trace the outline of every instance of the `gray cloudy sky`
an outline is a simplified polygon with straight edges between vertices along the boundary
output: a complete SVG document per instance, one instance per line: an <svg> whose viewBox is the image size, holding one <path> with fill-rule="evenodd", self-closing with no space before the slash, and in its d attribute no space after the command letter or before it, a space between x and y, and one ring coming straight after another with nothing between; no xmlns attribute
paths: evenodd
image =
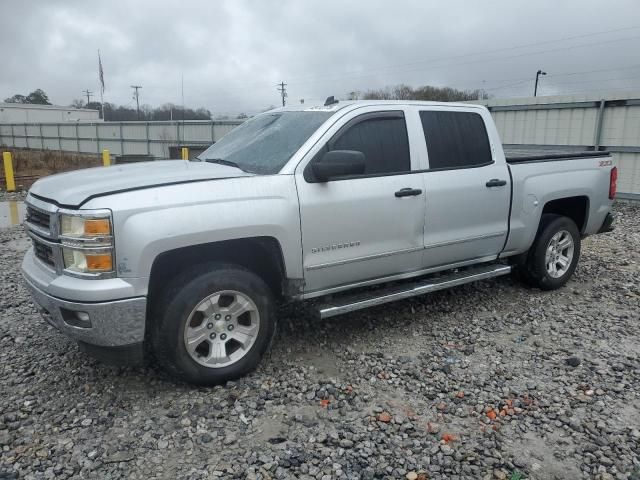
<svg viewBox="0 0 640 480"><path fill-rule="evenodd" d="M234 1L184 0L177 2L154 0L121 1L51 0L2 0L0 99L42 87L56 104L67 104L82 96L83 88L98 92L97 49L101 50L106 86L105 101L134 106L130 84L142 85L141 102L155 106L168 102L180 104L181 78L184 74L185 105L195 107L204 106L214 113L255 112L279 103L276 82L288 82L289 101L320 101L329 95L344 96L347 92L396 84L451 86L464 89L484 88L495 97L531 95L538 67L550 73L541 81L540 95L618 89L625 91L640 87L640 0L487 0L481 1L373 0L354 2L327 0Z"/></svg>

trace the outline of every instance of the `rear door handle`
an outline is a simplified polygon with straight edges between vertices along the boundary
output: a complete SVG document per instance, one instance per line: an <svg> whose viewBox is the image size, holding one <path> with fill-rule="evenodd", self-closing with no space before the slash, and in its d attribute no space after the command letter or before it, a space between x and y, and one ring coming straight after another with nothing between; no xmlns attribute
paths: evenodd
<svg viewBox="0 0 640 480"><path fill-rule="evenodd" d="M404 188L400 190L395 192L395 197L402 198L400 197L414 196L421 195L423 190L419 189L408 188Z"/></svg>
<svg viewBox="0 0 640 480"><path fill-rule="evenodd" d="M504 186L508 183L507 182L506 180L494 179L490 180L486 182L486 187L490 188L493 187L499 187Z"/></svg>

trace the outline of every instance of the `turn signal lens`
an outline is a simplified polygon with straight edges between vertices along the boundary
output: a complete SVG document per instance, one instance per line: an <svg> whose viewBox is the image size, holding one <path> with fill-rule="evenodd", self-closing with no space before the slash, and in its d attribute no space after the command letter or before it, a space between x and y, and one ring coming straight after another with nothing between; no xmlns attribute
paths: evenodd
<svg viewBox="0 0 640 480"><path fill-rule="evenodd" d="M84 273L96 273L111 272L113 269L113 260L112 253L90 253L77 249L63 248L63 254L65 269L73 272Z"/></svg>
<svg viewBox="0 0 640 480"><path fill-rule="evenodd" d="M86 219L84 222L84 234L87 236L96 236L111 235L111 230L110 223L109 219Z"/></svg>
<svg viewBox="0 0 640 480"><path fill-rule="evenodd" d="M81 215L74 215L62 214L60 235L77 238L98 237L108 236L112 234L111 221L109 217L101 218L88 218Z"/></svg>
<svg viewBox="0 0 640 480"><path fill-rule="evenodd" d="M97 272L112 271L112 258L111 254L101 254L99 255L86 255L86 259L87 269L90 272Z"/></svg>

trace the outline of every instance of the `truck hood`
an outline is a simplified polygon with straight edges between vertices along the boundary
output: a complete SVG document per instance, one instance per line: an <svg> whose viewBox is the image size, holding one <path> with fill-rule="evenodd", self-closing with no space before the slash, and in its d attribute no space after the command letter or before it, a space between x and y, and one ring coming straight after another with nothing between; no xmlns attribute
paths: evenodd
<svg viewBox="0 0 640 480"><path fill-rule="evenodd" d="M192 162L180 160L170 160L168 161L153 161L107 167L99 167L52 175L41 179L34 183L30 190L31 194L45 199L52 200L60 206L77 207L92 198L130 190L135 190L159 186L253 175L233 167L203 162Z"/></svg>

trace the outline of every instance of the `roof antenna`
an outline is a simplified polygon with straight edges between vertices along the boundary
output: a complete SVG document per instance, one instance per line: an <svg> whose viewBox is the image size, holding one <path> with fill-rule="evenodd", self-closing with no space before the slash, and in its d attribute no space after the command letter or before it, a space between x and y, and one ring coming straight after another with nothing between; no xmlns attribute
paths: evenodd
<svg viewBox="0 0 640 480"><path fill-rule="evenodd" d="M340 102L333 97L335 96L328 96L324 104L324 106L328 106L339 103Z"/></svg>

